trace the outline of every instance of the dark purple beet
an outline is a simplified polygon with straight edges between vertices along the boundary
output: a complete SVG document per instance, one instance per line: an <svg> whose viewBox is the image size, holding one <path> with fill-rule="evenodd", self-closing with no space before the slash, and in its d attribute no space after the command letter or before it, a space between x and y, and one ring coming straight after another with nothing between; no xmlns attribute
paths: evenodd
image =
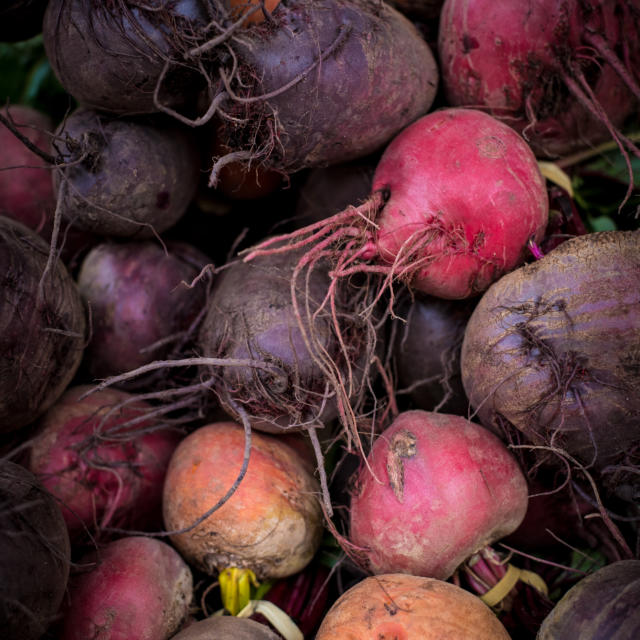
<svg viewBox="0 0 640 640"><path fill-rule="evenodd" d="M70 544L68 532L59 506L53 496L44 490L34 475L24 467L4 459L0 459L0 622L3 640L36 640L42 637L56 616L66 590L70 567Z"/></svg>
<svg viewBox="0 0 640 640"><path fill-rule="evenodd" d="M50 271L39 288L48 257L49 247L36 232L8 218L0 216L0 432L8 432L30 424L60 396L72 379L80 363L85 343L85 310L76 286L64 265L58 260L54 260Z"/></svg>
<svg viewBox="0 0 640 640"><path fill-rule="evenodd" d="M252 27L233 46L239 61L238 73L227 84L240 98L227 98L222 108L248 120L240 123L225 121L227 145L272 168L290 173L304 168L336 164L367 155L382 147L400 130L428 111L435 96L438 80L437 67L430 48L407 18L388 5L371 0L282 0L272 13L272 19Z"/></svg>
<svg viewBox="0 0 640 640"><path fill-rule="evenodd" d="M560 456L563 452L596 469L625 460L632 466L640 438L640 231L616 231L587 234L568 240L539 260L504 276L484 294L468 322L462 347L461 364L463 384L470 401L484 425L508 437L510 429L517 428L533 443L555 449Z"/></svg>
<svg viewBox="0 0 640 640"><path fill-rule="evenodd" d="M308 316L304 305L308 303L311 315L316 312L327 295L330 281L326 263L317 264L308 277L305 272L298 276L295 298L300 308L299 317L294 308L290 282L294 266L302 254L298 251L262 257L247 263L237 262L219 274L208 302L208 309L199 334L199 352L202 356L229 359L229 364L218 368L216 389L222 404L237 421L241 419L228 401L229 397L244 408L253 421L252 425L270 431L321 424L337 416L339 404L344 410L350 399L355 408L366 387L367 371L375 343L372 327L353 313L366 295L364 289L341 287L336 294L336 307L346 352L341 349L327 302L315 318ZM347 379L349 365L353 371L353 383L345 382L345 389L339 389L332 375ZM261 366L231 366L236 359L251 359Z"/></svg>
<svg viewBox="0 0 640 640"><path fill-rule="evenodd" d="M204 281L192 288L188 287L208 262L208 258L189 245L169 243L166 250L153 240L144 242L104 243L94 248L84 259L78 277L78 287L82 296L90 306L93 318L91 339L85 352L85 366L92 378L103 378L123 373L153 361L162 359L185 342L187 337L179 334L186 332L204 305L206 291ZM154 343L173 337L172 340L149 350Z"/></svg>
<svg viewBox="0 0 640 640"><path fill-rule="evenodd" d="M42 22L48 0L4 0L0 9L0 41L7 42L14 42L31 38L42 32Z"/></svg>
<svg viewBox="0 0 640 640"><path fill-rule="evenodd" d="M538 640L636 640L640 635L640 560L633 559L615 562L604 567L583 579L570 589L560 600L544 621L537 636Z"/></svg>
<svg viewBox="0 0 640 640"><path fill-rule="evenodd" d="M181 0L170 2L125 2L121 0L50 0L44 19L43 28L44 45L53 70L64 88L82 105L111 113L127 115L158 112L153 96L166 61L175 61L161 87L159 98L163 105L175 108L194 103L203 86L201 80L182 54L195 42L189 39L201 30L208 20L203 1L197 0Z"/></svg>
<svg viewBox="0 0 640 640"><path fill-rule="evenodd" d="M469 407L462 383L460 369L460 352L465 328L474 304L467 301L452 301L429 297L414 299L403 313L406 323L398 322L394 354L398 375L398 389L407 392L415 407L425 410L466 415Z"/></svg>
<svg viewBox="0 0 640 640"><path fill-rule="evenodd" d="M60 207L63 217L76 227L101 235L146 238L162 232L174 225L185 213L196 192L200 167L200 155L191 131L175 124L153 120L116 119L88 109L78 109L66 119L57 132L62 141L55 144L66 162L71 164L62 170L65 179L56 170L54 182L59 199L61 190L65 189Z"/></svg>

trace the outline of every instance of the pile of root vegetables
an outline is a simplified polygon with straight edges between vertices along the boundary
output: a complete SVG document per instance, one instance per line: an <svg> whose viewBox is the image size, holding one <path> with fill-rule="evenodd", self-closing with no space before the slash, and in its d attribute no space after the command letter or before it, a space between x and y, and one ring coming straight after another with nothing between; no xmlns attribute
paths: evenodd
<svg viewBox="0 0 640 640"><path fill-rule="evenodd" d="M0 629L7 640L395 639L630 640L640 637L640 7L636 0L443 0L10 0L0 10L0 71L2 106L0 113ZM16 64L27 52L38 61L26 70Z"/></svg>

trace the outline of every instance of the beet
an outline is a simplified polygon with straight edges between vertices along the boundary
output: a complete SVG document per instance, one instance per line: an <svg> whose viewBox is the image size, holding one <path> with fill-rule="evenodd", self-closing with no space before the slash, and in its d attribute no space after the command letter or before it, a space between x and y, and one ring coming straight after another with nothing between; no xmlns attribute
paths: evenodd
<svg viewBox="0 0 640 640"><path fill-rule="evenodd" d="M503 274L523 263L532 243L541 242L548 220L548 199L545 184L533 153L522 137L505 124L479 110L450 108L427 114L401 131L384 150L376 167L369 199L326 219L293 232L263 241L245 260L294 247L308 247L304 261L323 254L333 260L332 279L346 278L360 272L385 275L379 294L399 281L418 292L448 299L460 299L478 295Z"/></svg>
<svg viewBox="0 0 640 640"><path fill-rule="evenodd" d="M6 640L36 640L42 637L56 615L66 590L70 567L70 541L58 503L40 484L32 473L23 467L5 459L0 459L0 622L2 626L2 637Z"/></svg>
<svg viewBox="0 0 640 640"><path fill-rule="evenodd" d="M548 0L532 3L527 0L517 0L509 2L446 0L441 13L438 49L445 92L450 105L483 108L523 134L538 155L557 156L594 145L612 136L637 109L640 96L636 71L639 59L637 3L627 0ZM629 81L635 92L634 96L623 76Z"/></svg>
<svg viewBox="0 0 640 640"><path fill-rule="evenodd" d="M242 419L229 401L242 405L256 427L272 431L323 423L350 409L349 399L355 407L365 390L369 362L376 342L370 326L351 312L366 295L366 288L341 286L336 293L337 322L345 343L341 345L331 312L326 303L330 280L325 263L319 262L305 278L297 279L294 296L291 283L298 252L263 257L249 263L237 262L221 272L216 281L200 331L199 346L201 355L225 359L231 365L237 360L253 359L259 366L223 366L218 370L216 388L222 405L238 422Z"/></svg>
<svg viewBox="0 0 640 640"><path fill-rule="evenodd" d="M461 355L463 387L483 424L508 438L514 426L535 444L554 448L598 469L627 457L632 460L640 438L640 316L640 231L615 231L583 235L566 241L541 259L504 276L483 295L467 325Z"/></svg>
<svg viewBox="0 0 640 640"><path fill-rule="evenodd" d="M86 531L102 533L107 526L137 527L147 530L160 526L162 486L169 460L181 437L179 432L169 429L151 415L152 407L137 396L114 389L101 390L84 397L90 386L71 386L42 417L30 444L28 465L46 487L61 502L64 519L74 542L82 539Z"/></svg>
<svg viewBox="0 0 640 640"><path fill-rule="evenodd" d="M56 144L68 166L54 173L54 181L63 217L73 225L85 230L104 235L144 238L167 230L181 218L195 195L199 177L200 155L191 132L173 124L150 120L132 120L112 118L87 109L79 109L70 115L58 129L57 134L61 141Z"/></svg>
<svg viewBox="0 0 640 640"><path fill-rule="evenodd" d="M193 576L188 565L175 549L165 542L144 536L125 536L109 543L82 558L81 563L88 571L74 575L69 582L69 596L66 604L60 640L86 640L90 638L114 640L127 638L143 640L168 640L181 627L188 615L193 595Z"/></svg>
<svg viewBox="0 0 640 640"><path fill-rule="evenodd" d="M375 574L400 572L445 580L470 556L515 530L526 513L528 490L526 480L517 462L502 442L486 429L459 416L414 410L400 413L375 441L368 457L368 464L359 470L349 512L351 540L363 558L365 567Z"/></svg>
<svg viewBox="0 0 640 640"><path fill-rule="evenodd" d="M364 156L380 148L401 129L428 111L434 99L438 81L437 67L430 48L410 22L392 7L374 0L282 0L271 14L271 19L247 29L233 46L239 67L224 78L227 97L221 108L245 121L224 120L228 146L255 162L288 173L309 167L330 165Z"/></svg>
<svg viewBox="0 0 640 640"><path fill-rule="evenodd" d="M103 378L125 372L153 361L165 358L172 350L178 350L188 337L184 335L204 305L206 292L204 282L192 288L188 287L208 262L208 258L189 245L181 243L168 243L166 250L154 241L138 242L131 241L124 243L103 243L95 247L83 260L78 277L78 287L81 295L91 307L93 320L91 338L85 353L84 365L92 378ZM150 349L153 344L162 340L162 344Z"/></svg>
<svg viewBox="0 0 640 640"><path fill-rule="evenodd" d="M76 286L64 265L58 260L52 261L45 275L50 247L33 231L13 220L0 216L0 354L0 432L11 431L30 424L61 395L77 371L84 350L86 324L84 307Z"/></svg>
<svg viewBox="0 0 640 640"><path fill-rule="evenodd" d="M582 640L635 640L640 635L640 560L632 559L615 562L604 567L584 578L565 593L541 625L537 638L541 640L571 640L575 638Z"/></svg>
<svg viewBox="0 0 640 640"><path fill-rule="evenodd" d="M156 112L160 110L154 99L154 90L159 87L159 104L171 107L186 107L195 102L203 84L198 72L182 56L194 44L192 39L203 29L209 17L205 8L215 4L198 0L185 0L158 3L126 2L122 0L50 0L44 17L43 34L45 49L52 67L61 84L81 105L110 113L125 115ZM166 79L160 80L166 63L170 66Z"/></svg>
<svg viewBox="0 0 640 640"><path fill-rule="evenodd" d="M400 314L407 322L398 322L395 346L393 355L398 374L398 389L408 394L415 407L429 411L433 410L462 415L467 415L468 402L462 385L460 367L460 353L465 327L474 305L467 301L452 301L431 297L414 298Z"/></svg>

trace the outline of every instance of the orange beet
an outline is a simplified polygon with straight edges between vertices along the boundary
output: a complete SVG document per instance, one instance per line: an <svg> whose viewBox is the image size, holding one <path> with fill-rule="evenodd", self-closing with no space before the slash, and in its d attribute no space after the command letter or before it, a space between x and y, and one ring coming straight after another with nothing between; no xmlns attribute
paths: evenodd
<svg viewBox="0 0 640 640"><path fill-rule="evenodd" d="M493 612L477 597L453 584L435 579L419 577L406 574L385 574L365 579L346 591L334 604L326 615L314 640L441 640L448 638L459 640L509 640L509 634Z"/></svg>
<svg viewBox="0 0 640 640"><path fill-rule="evenodd" d="M276 436L253 433L250 459L247 472L235 492L227 502L199 525L187 532L172 536L172 541L188 562L210 574L228 567L249 568L260 578L274 578L292 575L306 566L318 548L322 531L322 513L317 497L319 487L306 462L300 459L296 451ZM216 504L233 485L241 469L245 444L244 428L232 422L218 422L200 428L185 438L176 449L170 462L164 486L163 509L166 529L173 531L189 526Z"/></svg>

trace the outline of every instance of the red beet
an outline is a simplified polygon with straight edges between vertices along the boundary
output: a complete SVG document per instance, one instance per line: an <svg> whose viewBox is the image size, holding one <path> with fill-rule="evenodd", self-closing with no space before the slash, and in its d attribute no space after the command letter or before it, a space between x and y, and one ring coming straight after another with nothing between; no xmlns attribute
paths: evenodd
<svg viewBox="0 0 640 640"><path fill-rule="evenodd" d="M524 517L527 507L527 483L515 459L501 442L486 429L459 416L414 410L401 413L378 438L359 474L350 509L351 542L362 550L366 566L374 573L402 572L441 579L447 579L469 556L516 529Z"/></svg>
<svg viewBox="0 0 640 640"><path fill-rule="evenodd" d="M531 150L524 140L509 127L481 111L469 109L444 109L425 116L406 128L387 146L376 168L370 198L362 204L299 231L264 242L247 260L257 254L281 250L268 248L277 243L295 246L313 244L303 259L330 254L335 260L334 279L361 271L386 274L388 286L394 280L401 280L414 289L435 296L452 299L468 297L482 292L495 280L521 263L527 254L528 243L542 240L548 217L548 202L545 184Z"/></svg>
<svg viewBox="0 0 640 640"><path fill-rule="evenodd" d="M64 619L60 640L85 640L92 638L107 640L168 640L182 625L188 615L193 593L193 577L188 565L170 545L157 539L136 536L119 538L81 560L83 565L91 567L88 572L74 576L70 582L68 602L64 609Z"/></svg>
<svg viewBox="0 0 640 640"><path fill-rule="evenodd" d="M31 444L29 466L43 484L61 503L65 520L72 537L78 539L87 529L92 531L109 526L140 527L151 529L161 525L162 485L169 460L180 438L179 434L144 416L151 411L151 406L129 394L118 390L103 390L82 398L90 386L71 387L43 417Z"/></svg>
<svg viewBox="0 0 640 640"><path fill-rule="evenodd" d="M438 47L444 86L449 105L484 108L523 134L539 155L555 156L593 145L611 136L638 107L640 96L636 71L639 59L637 2L625 0L546 0L532 3L527 0L517 0L508 2L447 0L442 9Z"/></svg>

